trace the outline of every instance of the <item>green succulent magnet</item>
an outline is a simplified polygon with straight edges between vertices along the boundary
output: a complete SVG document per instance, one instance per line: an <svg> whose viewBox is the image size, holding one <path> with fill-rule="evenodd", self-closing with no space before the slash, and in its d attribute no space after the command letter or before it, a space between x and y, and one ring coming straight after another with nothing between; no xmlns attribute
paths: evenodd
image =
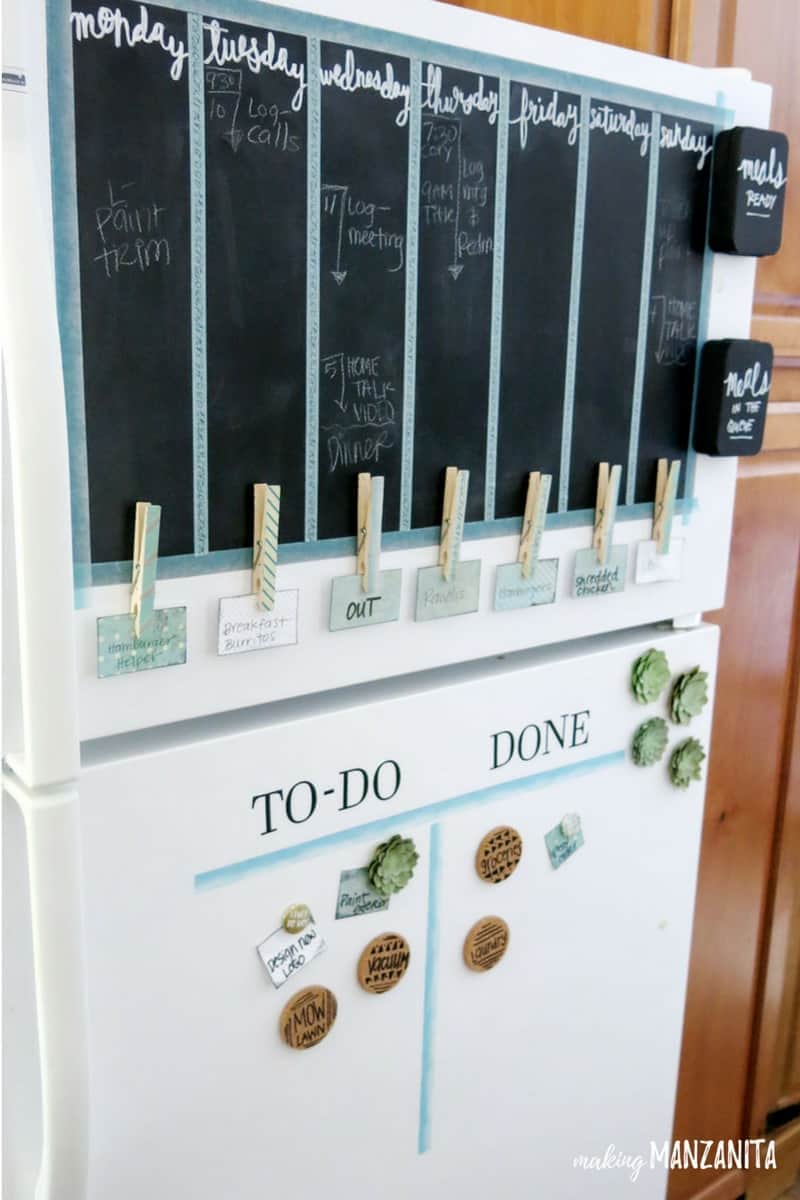
<svg viewBox="0 0 800 1200"><path fill-rule="evenodd" d="M403 838L398 834L378 846L368 867L368 874L371 885L381 896L388 897L402 890L410 880L419 857L413 841L409 838Z"/></svg>
<svg viewBox="0 0 800 1200"><path fill-rule="evenodd" d="M693 717L698 715L708 702L708 693L707 689L708 675L697 666L690 671L678 677L673 687L670 704L670 711L672 719L675 723L683 725L688 724Z"/></svg>
<svg viewBox="0 0 800 1200"><path fill-rule="evenodd" d="M666 655L663 651L651 648L639 657L633 664L631 675L631 684L634 695L639 703L647 704L657 700L670 679L670 671Z"/></svg>
<svg viewBox="0 0 800 1200"><path fill-rule="evenodd" d="M662 717L654 717L641 724L635 732L632 745L632 756L634 763L638 766L652 766L661 760L666 749L668 738L667 722Z"/></svg>
<svg viewBox="0 0 800 1200"><path fill-rule="evenodd" d="M701 765L706 756L701 744L696 738L689 738L675 748L670 759L670 775L673 785L682 789L686 789L692 781L701 779Z"/></svg>

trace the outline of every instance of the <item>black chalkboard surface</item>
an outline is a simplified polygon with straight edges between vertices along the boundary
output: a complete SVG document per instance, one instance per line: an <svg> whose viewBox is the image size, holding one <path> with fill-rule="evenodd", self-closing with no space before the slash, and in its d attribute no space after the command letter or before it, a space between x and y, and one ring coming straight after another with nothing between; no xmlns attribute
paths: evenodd
<svg viewBox="0 0 800 1200"><path fill-rule="evenodd" d="M528 473L535 469L552 475L549 509L558 507L564 395L570 299L580 111L580 96L511 82L510 103L501 382L495 516L517 516L524 508Z"/></svg>
<svg viewBox="0 0 800 1200"><path fill-rule="evenodd" d="M306 281L306 108L297 77L281 71L253 71L246 60L228 66L216 29L204 28L204 104L205 108L208 499L211 551L252 544L252 487L255 482L280 483L282 490L280 541L295 542L304 538ZM306 39L278 32L274 55L283 52L298 74L306 69ZM224 22L225 39L243 39L262 53L269 50L267 31Z"/></svg>
<svg viewBox="0 0 800 1200"><path fill-rule="evenodd" d="M439 527L446 467L470 470L467 522L521 518L530 470L552 474L550 512L593 510L600 461L623 466L619 520L630 503L652 502L658 458L689 460L701 324L714 110L631 92L564 74L557 81L542 67L444 47L247 0L199 0L189 13L127 0L109 6L81 0L49 0L70 25L72 62L51 46L55 178L76 174L77 192L54 195L56 211L77 220L78 244L56 244L64 323L71 336L76 312L81 314L81 355L68 375L83 382L69 397L78 512L89 519L93 564L117 564L95 577L123 579L131 552L134 505L142 498L162 504L161 557L185 555L174 571L231 565L252 543L252 484L281 484L280 540L301 557L356 533L356 475L363 470L384 476L384 533ZM680 495L691 485L683 469Z"/></svg>
<svg viewBox="0 0 800 1200"><path fill-rule="evenodd" d="M598 462L622 465L620 497L625 497L641 287L652 114L645 110L612 105L593 99L591 105L589 154L574 411L573 415L569 505L571 509L595 508Z"/></svg>
<svg viewBox="0 0 800 1200"><path fill-rule="evenodd" d="M159 45L142 44L122 54L110 39L74 42L75 130L84 392L92 561L123 561L131 558L136 500L162 504L161 554L193 552L193 479L189 280L189 161L186 76L174 81ZM186 16L170 10L150 7L150 16L162 21L167 35L186 43ZM135 25L139 6L126 7Z"/></svg>
<svg viewBox="0 0 800 1200"><path fill-rule="evenodd" d="M422 63L421 177L419 211L418 304L413 526L422 527L440 524L445 467L452 464L470 471L467 520L478 520L484 516L485 465L490 353L496 159L499 79Z"/></svg>
<svg viewBox="0 0 800 1200"><path fill-rule="evenodd" d="M709 125L690 124L663 115L661 122L658 187L652 258L645 373L639 436L639 452L635 494L636 502L654 499L658 458L680 459L682 464L678 496L686 494L686 454L689 446L705 244L713 130Z"/></svg>
<svg viewBox="0 0 800 1200"><path fill-rule="evenodd" d="M409 60L352 47L321 43L321 191L319 471L318 535L322 538L353 535L356 528L356 475L363 470L385 476L383 529L398 529L403 410ZM351 89L353 81L366 77L392 83L396 98L388 101L372 88Z"/></svg>

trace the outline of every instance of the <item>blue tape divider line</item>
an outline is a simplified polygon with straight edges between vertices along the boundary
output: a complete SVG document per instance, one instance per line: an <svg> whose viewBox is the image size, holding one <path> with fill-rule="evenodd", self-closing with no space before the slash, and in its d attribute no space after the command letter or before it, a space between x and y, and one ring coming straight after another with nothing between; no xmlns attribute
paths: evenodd
<svg viewBox="0 0 800 1200"><path fill-rule="evenodd" d="M562 420L562 439L559 478L558 508L560 512L566 512L568 507L572 433L579 325L581 284L589 153L589 142L590 98L585 95L581 97L581 120L579 136L571 273L567 347Z"/></svg>
<svg viewBox="0 0 800 1200"><path fill-rule="evenodd" d="M510 112L510 84L506 78L499 81L499 107L497 127L492 293L490 332L490 351L485 480L484 519L494 519L495 509L498 433L502 357L502 325L505 248L507 167L508 163L508 123Z"/></svg>
<svg viewBox="0 0 800 1200"><path fill-rule="evenodd" d="M430 804L414 810L379 819L317 838L301 844L251 857L195 874L194 879L195 890L201 891L234 883L251 874L271 867L305 859L333 846L383 834L387 830L401 823L405 826L428 822L462 808L491 802L516 789L533 790L570 777L582 775L623 762L626 757L626 750L619 750L528 776L511 780Z"/></svg>
<svg viewBox="0 0 800 1200"><path fill-rule="evenodd" d="M711 294L711 278L713 255L709 245L709 233L711 214L711 182L714 154L713 150L708 164L709 178L702 275L697 331L696 349L688 447L684 480L684 497L689 498L694 496L696 465L697 456L694 447L694 436L699 386L701 350L707 339ZM717 100L720 115L713 127L714 137L724 129L732 126L734 117L731 111L725 108L725 92L717 92ZM683 527L689 526L692 508L683 514Z"/></svg>
<svg viewBox="0 0 800 1200"><path fill-rule="evenodd" d="M159 561L159 578L164 579L237 570L249 570L252 566L252 549L240 548L213 552L198 558L192 555L161 557ZM311 543L284 543L279 546L278 561L280 565L355 556L356 537L342 537ZM382 533L381 551L399 551L439 545L440 527L425 527L412 530ZM464 540L469 541L502 536L519 535L519 516L486 522L474 522L464 525ZM130 582L132 563L128 561L96 564L92 567L92 586L103 586ZM577 510L572 512L548 514L545 527L549 531L592 526L594 510ZM653 503L641 503L617 508L616 524L624 520L652 519ZM675 513L687 520L689 514L700 508L697 500L681 500L676 501Z"/></svg>
<svg viewBox="0 0 800 1200"><path fill-rule="evenodd" d="M658 113L653 113L651 119L651 140L650 145L646 210L636 349L626 482L626 504L633 504L635 497L642 407L648 337L653 251L657 208L661 118Z"/></svg>
<svg viewBox="0 0 800 1200"><path fill-rule="evenodd" d="M317 538L318 514L319 369L320 337L320 221L321 183L321 123L320 42L318 37L309 37L307 43L308 73L307 102L307 192L306 367L305 493L305 541L314 543Z"/></svg>
<svg viewBox="0 0 800 1200"><path fill-rule="evenodd" d="M62 0L47 0L47 65L51 159L51 183L56 297L66 404L70 474L70 497L72 532L73 581L76 609L90 605L89 589L92 585L91 538L82 340L77 192L70 9Z"/></svg>
<svg viewBox="0 0 800 1200"><path fill-rule="evenodd" d="M431 1109L434 1056L434 1033L436 1002L436 967L438 955L438 934L441 873L441 830L439 824L433 824L429 831L428 901L423 1010L422 1049L418 1142L418 1153L423 1154L431 1147Z"/></svg>
<svg viewBox="0 0 800 1200"><path fill-rule="evenodd" d="M193 439L193 465L194 547L196 555L206 555L209 549L208 510L207 368L206 222L205 102L203 32L203 20L199 15L192 13L187 15L189 59L188 65L190 172L191 336Z"/></svg>
<svg viewBox="0 0 800 1200"><path fill-rule="evenodd" d="M421 108L422 62L415 58L410 64L410 95L405 270L405 349L404 362L400 508L399 527L402 532L411 528L413 490L414 436L416 388L416 362L418 298L419 199L421 164Z"/></svg>

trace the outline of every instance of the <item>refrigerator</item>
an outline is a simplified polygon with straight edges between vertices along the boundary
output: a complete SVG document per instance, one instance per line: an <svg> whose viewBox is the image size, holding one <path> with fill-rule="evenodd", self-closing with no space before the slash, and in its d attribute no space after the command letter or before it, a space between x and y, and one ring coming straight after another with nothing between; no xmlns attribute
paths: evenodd
<svg viewBox="0 0 800 1200"><path fill-rule="evenodd" d="M713 143L726 130L767 125L770 91L743 72L701 70L425 1L381 8L354 0L97 5L8 4L3 309L6 383L4 869L4 1189L11 1200L310 1197L323 1190L372 1196L520 1194L665 1197L713 709L719 631L700 616L723 605L735 486L735 458L695 452L703 344L748 336L756 259L707 247ZM242 392L233 352L262 353L266 331L283 331L258 369L286 372L306 421L297 458L279 385ZM261 604L253 568L252 485L274 504L275 485L280 485L280 546L258 580L278 594ZM304 272L241 281L273 200L272 255L302 236ZM369 462L343 462L362 413L388 400L399 424ZM553 238L519 235L546 180L541 161L570 186L566 205L542 200ZM117 218L159 235L127 274L110 232ZM279 299L298 285L306 317L296 363ZM559 272L564 322L549 321L529 287ZM153 172L148 214L117 190L138 165ZM399 129L403 171L363 172ZM302 221L279 207L294 185L292 153L302 160ZM631 207L613 238L606 223L621 188ZM382 353L354 354L360 320ZM155 185L180 160L170 204ZM617 259L636 235L635 279ZM459 320L471 339L439 353ZM262 88L280 87L282 108L264 108ZM161 517L161 548L146 541L153 516ZM534 324L520 331L516 287ZM334 466L328 416L338 406ZM544 274L550 248L569 256ZM131 539L137 502L151 505ZM543 373L525 376L531 347ZM243 296L265 305L251 320Z"/></svg>

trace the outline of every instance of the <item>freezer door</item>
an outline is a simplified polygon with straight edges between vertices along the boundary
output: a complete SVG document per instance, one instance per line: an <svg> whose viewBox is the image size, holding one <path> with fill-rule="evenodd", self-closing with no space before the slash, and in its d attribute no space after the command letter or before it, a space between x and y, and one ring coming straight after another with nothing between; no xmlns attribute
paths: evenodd
<svg viewBox="0 0 800 1200"><path fill-rule="evenodd" d="M267 713L198 740L181 733L152 745L94 747L85 768L80 799L88 997L90 1095L90 1200L260 1199L269 1194L308 1200L323 1194L433 1200L447 1187L466 1200L494 1194L653 1200L665 1196L664 1146L671 1134L705 782L675 788L668 769L673 750L692 736L708 751L711 703L686 726L667 720L668 748L653 767L633 765L630 743L642 720L668 716L673 680L697 666L714 678L718 633L709 627L689 632L643 631L587 644L561 657L539 652L332 706L316 702L290 720ZM412 839L419 856L411 881L382 908L374 896L361 915L336 916L342 873L368 866L378 846L395 834ZM277 988L257 951L293 902L310 907L315 936L293 956L270 944ZM659 696L641 705L631 692L631 664L651 647L666 652L670 675ZM407 968L393 988L369 991L358 980L363 949L377 939L373 976L401 970L397 936L408 944ZM500 836L489 881L476 870L476 853L487 832L506 825L521 837L521 857ZM465 938L483 917L490 923L465 957ZM581 824L566 846L560 823L572 814ZM287 1028L283 1009L299 993L304 996ZM287 1045L282 1034L316 1043L300 1051Z"/></svg>

